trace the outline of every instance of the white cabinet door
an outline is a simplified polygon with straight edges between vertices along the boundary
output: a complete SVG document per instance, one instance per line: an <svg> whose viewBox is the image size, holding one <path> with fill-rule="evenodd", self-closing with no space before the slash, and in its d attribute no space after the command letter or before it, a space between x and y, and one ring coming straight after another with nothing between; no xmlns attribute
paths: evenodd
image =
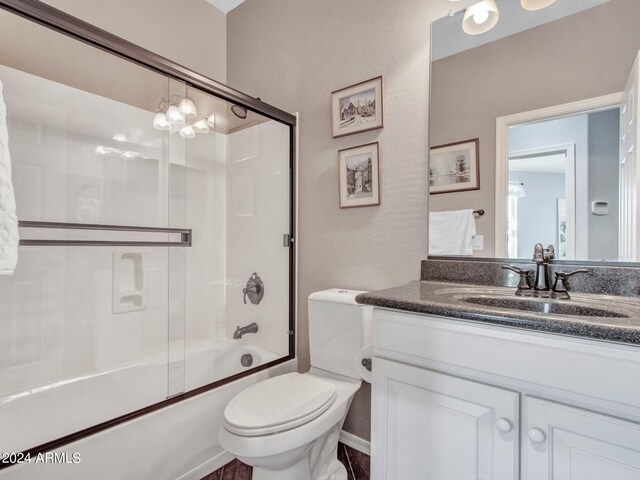
<svg viewBox="0 0 640 480"><path fill-rule="evenodd" d="M531 397L526 397L522 436L524 480L640 480L640 424L564 405Z"/></svg>
<svg viewBox="0 0 640 480"><path fill-rule="evenodd" d="M518 456L519 394L513 392L407 365L382 359L374 358L372 396L372 480L506 480L518 479Z"/></svg>

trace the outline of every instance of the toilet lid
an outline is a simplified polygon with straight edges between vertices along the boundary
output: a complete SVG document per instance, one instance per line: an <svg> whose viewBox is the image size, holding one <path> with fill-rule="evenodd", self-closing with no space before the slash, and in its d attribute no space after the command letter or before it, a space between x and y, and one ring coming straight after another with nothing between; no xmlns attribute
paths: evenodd
<svg viewBox="0 0 640 480"><path fill-rule="evenodd" d="M326 411L334 403L336 396L336 385L306 374L290 373L263 381L246 389L231 400L224 412L225 422L225 428L231 432L239 435L248 436L263 435L289 429L311 421Z"/></svg>

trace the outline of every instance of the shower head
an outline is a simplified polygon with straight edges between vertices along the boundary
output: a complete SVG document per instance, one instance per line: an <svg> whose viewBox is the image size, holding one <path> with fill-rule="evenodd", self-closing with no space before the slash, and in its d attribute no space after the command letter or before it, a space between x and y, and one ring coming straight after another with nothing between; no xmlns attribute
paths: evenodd
<svg viewBox="0 0 640 480"><path fill-rule="evenodd" d="M237 105L236 106L235 104L231 106L231 110L235 116L241 119L246 119L247 117L247 108Z"/></svg>

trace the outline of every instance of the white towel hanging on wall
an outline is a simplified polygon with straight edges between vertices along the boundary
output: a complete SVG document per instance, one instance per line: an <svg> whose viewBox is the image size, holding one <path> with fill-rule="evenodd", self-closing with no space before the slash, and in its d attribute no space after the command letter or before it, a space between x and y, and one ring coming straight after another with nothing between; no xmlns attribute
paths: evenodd
<svg viewBox="0 0 640 480"><path fill-rule="evenodd" d="M438 212L430 212L429 217L429 255L440 255L467 256L472 255L473 236L476 234L474 213L472 209L464 210Z"/></svg>
<svg viewBox="0 0 640 480"><path fill-rule="evenodd" d="M15 196L12 181L12 174L9 146L9 138L6 118L7 114L6 106L4 102L2 82L0 80L0 275L12 275L17 265L18 257L19 235Z"/></svg>

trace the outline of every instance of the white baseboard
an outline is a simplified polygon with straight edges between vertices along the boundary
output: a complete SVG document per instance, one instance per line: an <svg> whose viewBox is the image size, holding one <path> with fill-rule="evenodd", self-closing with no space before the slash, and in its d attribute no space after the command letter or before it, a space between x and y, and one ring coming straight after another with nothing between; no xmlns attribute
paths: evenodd
<svg viewBox="0 0 640 480"><path fill-rule="evenodd" d="M340 432L339 441L344 444L350 447L367 455L371 456L371 447L370 442L363 439L345 431L341 430Z"/></svg>
<svg viewBox="0 0 640 480"><path fill-rule="evenodd" d="M190 471L179 477L177 480L199 480L211 473L219 469L228 463L232 461L235 457L231 454L223 450L221 453L206 461Z"/></svg>

